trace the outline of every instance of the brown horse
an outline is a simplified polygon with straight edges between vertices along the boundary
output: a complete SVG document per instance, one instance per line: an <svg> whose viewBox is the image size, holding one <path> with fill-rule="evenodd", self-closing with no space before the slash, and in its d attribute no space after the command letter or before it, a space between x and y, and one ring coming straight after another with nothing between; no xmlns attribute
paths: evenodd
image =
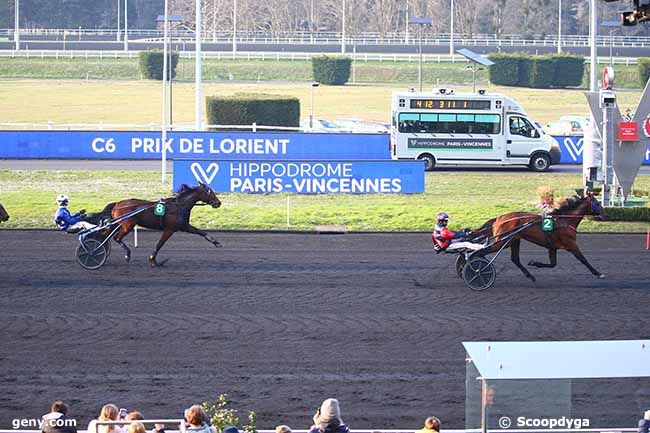
<svg viewBox="0 0 650 433"><path fill-rule="evenodd" d="M507 235L530 221L540 221L540 224L534 224L515 236L506 247L511 249L511 260L524 274L528 278L535 282L534 276L521 264L519 255L521 238L525 240L548 249L550 263L531 261L527 265L539 268L554 268L557 263L557 250L561 249L570 252L594 274L599 278L604 278L603 274L598 271L589 263L580 250L577 244L577 228L585 215L602 216L602 207L592 193L586 193L566 200L564 204L550 213L554 221L554 230L550 232L543 232L541 225L542 215L529 212L514 212L505 214L490 220L471 234L471 241L476 242L484 242L487 238L496 241L493 245L485 254L497 252L507 241Z"/></svg>
<svg viewBox="0 0 650 433"><path fill-rule="evenodd" d="M1 203L0 206L0 222L6 222L8 219L9 221L9 215Z"/></svg>
<svg viewBox="0 0 650 433"><path fill-rule="evenodd" d="M221 246L219 242L211 237L205 232L193 226L189 222L192 208L200 201L217 208L222 204L212 189L199 181L199 186L193 187L182 185L177 194L172 197L163 200L165 207L165 212L163 216L155 216L154 209L158 202L135 199L130 199L108 204L100 214L107 216L109 212L113 219L119 218L135 210L145 208L145 210L121 222L119 231L113 239L125 250L125 260L129 263L131 252L123 238L131 232L136 225L155 230L162 230L162 234L149 260L151 266L162 266L167 260L157 263L156 258L159 251L172 234L177 231L200 235L217 247Z"/></svg>

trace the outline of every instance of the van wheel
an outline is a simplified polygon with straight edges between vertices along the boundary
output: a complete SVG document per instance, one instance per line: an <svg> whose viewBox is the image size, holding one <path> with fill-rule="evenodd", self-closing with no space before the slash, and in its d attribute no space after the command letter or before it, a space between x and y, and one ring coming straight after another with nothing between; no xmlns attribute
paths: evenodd
<svg viewBox="0 0 650 433"><path fill-rule="evenodd" d="M548 155L541 153L537 153L532 156L529 164L529 168L533 171L538 172L543 172L548 170L551 164L550 158Z"/></svg>
<svg viewBox="0 0 650 433"><path fill-rule="evenodd" d="M419 156L418 155L418 160L421 160L425 162L425 171L432 171L435 167L435 159L432 155L428 154L423 154Z"/></svg>

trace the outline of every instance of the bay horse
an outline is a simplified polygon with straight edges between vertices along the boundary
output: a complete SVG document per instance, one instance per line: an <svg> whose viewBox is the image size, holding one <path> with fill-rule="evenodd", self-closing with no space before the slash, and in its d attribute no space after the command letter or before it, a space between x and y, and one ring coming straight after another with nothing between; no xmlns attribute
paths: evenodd
<svg viewBox="0 0 650 433"><path fill-rule="evenodd" d="M553 210L549 215L554 221L554 230L550 232L543 232L541 225L542 215L530 212L511 212L489 220L477 230L472 232L470 237L472 242L484 242L488 239L495 240L494 245L483 254L496 253L504 244L507 240L500 240L513 231L531 221L539 221L541 224L534 224L515 236L506 247L511 249L511 260L524 274L528 278L535 282L535 277L520 263L520 243L522 239L547 249L549 256L549 263L530 261L527 265L539 268L554 268L557 264L557 250L565 250L571 253L583 264L588 268L591 273L599 278L604 278L604 274L595 269L587 260L577 245L577 228L584 216L589 215L603 216L603 209L599 202L590 191L566 200L559 208Z"/></svg>
<svg viewBox="0 0 650 433"><path fill-rule="evenodd" d="M219 242L211 237L205 232L191 225L189 221L192 208L200 201L216 209L222 205L212 188L200 182L198 186L193 187L183 184L174 196L162 200L165 206L165 214L161 216L154 215L154 208L159 202L149 201L138 199L129 199L108 204L100 214L106 216L110 214L113 220L137 209L145 208L145 210L121 222L119 231L113 239L125 250L125 261L130 262L131 251L123 240L133 229L136 225L155 230L162 230L162 234L156 245L152 254L149 258L150 266L162 266L167 260L160 262L156 261L157 254L164 244L175 232L180 231L201 236L217 247L222 246Z"/></svg>
<svg viewBox="0 0 650 433"><path fill-rule="evenodd" d="M9 221L9 215L8 213L2 205L1 203L0 206L0 222L6 222L8 219Z"/></svg>

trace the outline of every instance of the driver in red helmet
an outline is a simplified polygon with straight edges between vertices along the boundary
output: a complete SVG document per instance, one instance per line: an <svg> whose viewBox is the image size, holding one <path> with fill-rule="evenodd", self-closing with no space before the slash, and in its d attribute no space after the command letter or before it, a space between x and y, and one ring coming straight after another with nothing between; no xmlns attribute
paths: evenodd
<svg viewBox="0 0 650 433"><path fill-rule="evenodd" d="M447 226L449 219L449 214L442 212L436 216L436 225L432 234L434 248L437 253L444 251L453 252L459 249L464 249L477 250L482 249L484 245L467 241L470 232L469 229L458 231L453 231L448 229Z"/></svg>

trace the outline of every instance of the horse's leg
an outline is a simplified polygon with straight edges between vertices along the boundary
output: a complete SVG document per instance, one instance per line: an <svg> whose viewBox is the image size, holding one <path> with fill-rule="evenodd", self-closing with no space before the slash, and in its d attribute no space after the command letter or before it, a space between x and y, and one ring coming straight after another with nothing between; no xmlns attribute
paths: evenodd
<svg viewBox="0 0 650 433"><path fill-rule="evenodd" d="M557 262L557 249L555 248L549 248L548 250L550 263L548 264L534 261L530 261L527 265L532 266L539 268L553 268L556 266Z"/></svg>
<svg viewBox="0 0 650 433"><path fill-rule="evenodd" d="M186 224L188 225L181 230L183 231L191 234L195 234L201 236L210 242L216 247L218 248L222 246L217 240L211 237L205 232L189 224Z"/></svg>
<svg viewBox="0 0 650 433"><path fill-rule="evenodd" d="M525 276L533 281L536 281L534 276L521 264L519 252L520 252L520 239L515 239L510 242L511 256L511 261L523 272Z"/></svg>
<svg viewBox="0 0 650 433"><path fill-rule="evenodd" d="M156 261L156 257L159 251L165 243L172 235L174 233L174 229L165 229L156 245L155 249L153 253L149 258L149 261L152 267L158 266L162 266L166 263L168 259L165 260L159 263Z"/></svg>
<svg viewBox="0 0 650 433"><path fill-rule="evenodd" d="M125 221L120 224L120 231L114 236L114 240L124 249L125 253L125 259L128 264L131 256L131 251L123 240L123 238L131 232L135 226L135 222L128 220Z"/></svg>
<svg viewBox="0 0 650 433"><path fill-rule="evenodd" d="M578 246L576 244L575 247L567 250L570 252L582 263L591 271L591 273L601 279L605 277L605 275L596 270L587 260L580 250Z"/></svg>

